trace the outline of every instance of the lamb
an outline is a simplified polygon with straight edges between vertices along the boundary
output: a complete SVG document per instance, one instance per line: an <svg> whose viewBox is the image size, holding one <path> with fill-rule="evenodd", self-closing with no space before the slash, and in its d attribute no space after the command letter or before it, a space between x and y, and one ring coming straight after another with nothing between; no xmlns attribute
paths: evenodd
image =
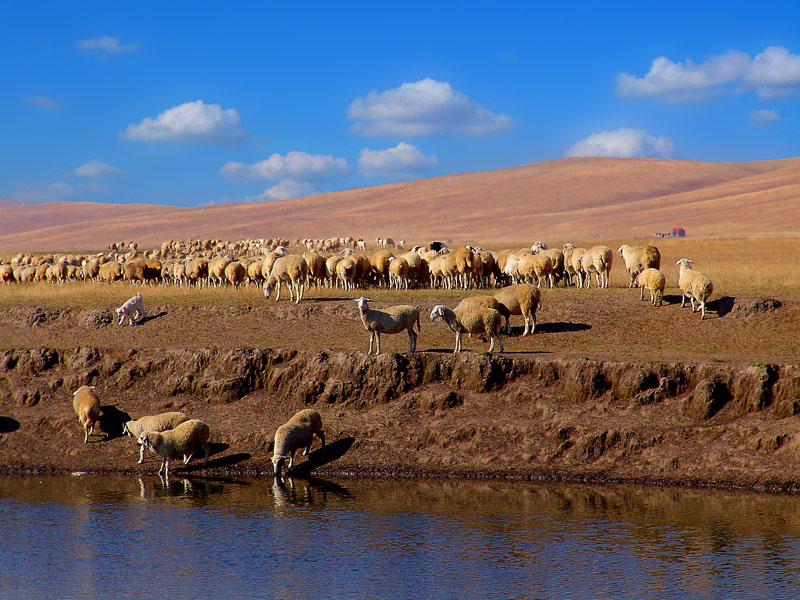
<svg viewBox="0 0 800 600"><path fill-rule="evenodd" d="M85 434L84 443L88 443L89 434L93 434L95 424L98 424L101 416L100 402L96 393L94 392L95 386L88 386L84 385L73 393L73 408L79 419Z"/></svg>
<svg viewBox="0 0 800 600"><path fill-rule="evenodd" d="M137 439L145 432L149 431L158 432L162 432L173 429L182 423L188 420L188 416L181 412L168 412L155 415L144 416L137 420L132 420L123 424L123 434L128 435ZM140 446L140 455L138 464L143 463L145 446Z"/></svg>
<svg viewBox="0 0 800 600"><path fill-rule="evenodd" d="M291 470L295 451L304 446L303 456L308 455L313 441L313 435L317 435L321 441L323 453L325 449L325 438L320 414L316 410L305 409L299 411L276 430L274 438L274 447L272 460L275 477L280 477L285 460L289 459L287 470Z"/></svg>
<svg viewBox="0 0 800 600"><path fill-rule="evenodd" d="M644 270L649 268L660 269L661 261L661 256L658 248L651 246L632 247L624 244L619 247L618 252L625 262L625 267L630 277L629 288L635 285L636 276Z"/></svg>
<svg viewBox="0 0 800 600"><path fill-rule="evenodd" d="M380 353L380 333L395 334L407 329L409 340L409 353L416 351L417 334L414 330L414 323L417 327L417 330L421 332L419 307L415 307L408 305L400 305L386 308L382 310L369 309L369 300L363 296L355 300L358 304L362 322L366 330L370 332L370 342L368 354L372 353L374 340L376 344L376 355Z"/></svg>
<svg viewBox="0 0 800 600"><path fill-rule="evenodd" d="M162 432L145 431L139 436L138 440L141 445L148 448L163 459L159 472L159 476L165 468L165 477L169 477L171 460L183 455L184 465L188 463L199 449L203 449L205 453L203 466L208 464L210 430L208 424L196 419L191 419L180 424L173 429Z"/></svg>
<svg viewBox="0 0 800 600"><path fill-rule="evenodd" d="M613 253L609 247L603 245L600 245L589 248L582 257L582 267L586 274L584 281L586 289L590 287L591 273L595 273L597 283L599 288L608 288L609 284L609 274L612 266L613 258Z"/></svg>
<svg viewBox="0 0 800 600"><path fill-rule="evenodd" d="M280 299L281 284L286 283L290 293L290 300L299 303L302 298L308 273L308 267L306 262L302 256L285 255L276 259L273 265L268 279L263 288L265 296L268 298L273 288L277 285L276 302Z"/></svg>
<svg viewBox="0 0 800 600"><path fill-rule="evenodd" d="M704 319L706 300L710 297L713 292L713 286L712 281L708 277L701 273L692 269L690 265L694 262L686 258L682 258L675 262L680 265L679 276L679 286L682 292L682 300L681 307L685 307L685 299L689 296L691 303L693 313L700 309L701 314L701 320ZM700 303L698 309L695 308L695 299Z"/></svg>
<svg viewBox="0 0 800 600"><path fill-rule="evenodd" d="M665 287L665 277L661 271L655 268L649 268L638 273L636 280L641 292L640 299L644 301L644 289L647 288L650 292L650 301L653 306L661 306L663 301L663 295Z"/></svg>
<svg viewBox="0 0 800 600"><path fill-rule="evenodd" d="M536 312L541 302L541 293L538 288L530 284L517 284L505 287L495 293L494 297L503 308L501 312L505 317L505 331L510 334L511 330L509 322L510 315L522 315L526 324L522 335L534 334L536 325Z"/></svg>
<svg viewBox="0 0 800 600"><path fill-rule="evenodd" d="M478 333L487 335L490 339L489 353L494 350L496 338L500 347L500 352L504 351L500 330L502 320L500 312L491 308L479 308L462 311L458 314L442 304L434 306L430 315L431 322L438 318L442 318L446 324L456 335L454 354L462 351L462 333Z"/></svg>
<svg viewBox="0 0 800 600"><path fill-rule="evenodd" d="M126 318L129 320L129 324L132 326L137 322L143 319L145 315L145 309L141 292L137 292L137 294L129 299L121 306L115 310L117 317L120 317L119 325L123 325Z"/></svg>

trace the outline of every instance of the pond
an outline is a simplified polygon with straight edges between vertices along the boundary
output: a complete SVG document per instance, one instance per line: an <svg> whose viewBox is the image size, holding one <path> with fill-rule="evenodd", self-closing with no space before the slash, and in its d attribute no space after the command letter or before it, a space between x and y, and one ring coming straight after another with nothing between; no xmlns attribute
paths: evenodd
<svg viewBox="0 0 800 600"><path fill-rule="evenodd" d="M196 598L417 598L421 599L544 598L800 598L800 496L663 488L437 480L305 480L172 478L168 483L155 476L0 476L0 599Z"/></svg>

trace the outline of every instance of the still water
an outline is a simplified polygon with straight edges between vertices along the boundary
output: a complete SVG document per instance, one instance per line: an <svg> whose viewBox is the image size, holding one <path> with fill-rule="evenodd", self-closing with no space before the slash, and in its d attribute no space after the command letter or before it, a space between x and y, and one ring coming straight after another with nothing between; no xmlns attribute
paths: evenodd
<svg viewBox="0 0 800 600"><path fill-rule="evenodd" d="M210 598L518 599L527 598L717 598L800 599L800 496L652 488L481 482L353 480L294 480L277 487L270 478L237 480L173 479L168 484L155 477L0 477L0 599Z"/></svg>

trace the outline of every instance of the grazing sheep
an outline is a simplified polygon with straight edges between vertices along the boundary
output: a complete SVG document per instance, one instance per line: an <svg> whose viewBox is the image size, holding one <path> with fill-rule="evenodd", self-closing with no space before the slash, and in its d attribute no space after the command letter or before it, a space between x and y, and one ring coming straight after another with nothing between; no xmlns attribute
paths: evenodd
<svg viewBox="0 0 800 600"><path fill-rule="evenodd" d="M505 332L510 334L510 315L522 315L525 322L523 336L535 333L536 323L536 312L541 302L541 293L538 288L530 284L518 284L505 287L495 293L494 297L502 307L501 313L505 316Z"/></svg>
<svg viewBox="0 0 800 600"><path fill-rule="evenodd" d="M608 247L603 245L600 245L589 248L582 257L582 267L586 274L584 281L586 289L590 287L591 273L595 273L597 284L599 288L608 288L609 284L609 274L612 266L613 258L613 251Z"/></svg>
<svg viewBox="0 0 800 600"><path fill-rule="evenodd" d="M94 392L95 386L82 386L73 393L73 408L84 430L85 436L84 443L88 443L89 434L93 434L95 424L99 423L101 415L100 402L96 393Z"/></svg>
<svg viewBox="0 0 800 600"><path fill-rule="evenodd" d="M389 270L390 288L394 288L398 290L404 289L408 290L409 274L409 263L402 257L389 257Z"/></svg>
<svg viewBox="0 0 800 600"><path fill-rule="evenodd" d="M132 420L123 424L123 434L135 438L138 443L138 438L147 431L162 432L173 429L182 423L188 420L188 416L181 412L168 412L160 414L144 416L137 420ZM140 455L138 465L143 462L145 446L140 445Z"/></svg>
<svg viewBox="0 0 800 600"><path fill-rule="evenodd" d="M139 443L164 459L158 473L161 474L162 470L166 469L165 476L169 477L171 460L183 456L184 465L188 463L199 449L203 449L205 453L204 466L208 464L209 448L208 440L210 435L209 426L200 420L192 419L180 424L173 429L162 432L147 431L141 434L138 439Z"/></svg>
<svg viewBox="0 0 800 600"><path fill-rule="evenodd" d="M248 275L247 270L241 262L235 261L227 264L224 270L224 274L227 281L233 286L235 290L238 290L246 280Z"/></svg>
<svg viewBox="0 0 800 600"><path fill-rule="evenodd" d="M640 288L640 299L644 301L644 289L647 288L650 292L650 301L653 306L661 306L663 301L663 295L665 287L665 277L661 271L655 268L647 268L639 273L636 277L637 284Z"/></svg>
<svg viewBox="0 0 800 600"><path fill-rule="evenodd" d="M630 277L629 288L635 285L636 276L644 270L649 268L660 269L661 261L661 256L658 248L651 246L632 247L624 244L619 247L618 252L625 262L625 267Z"/></svg>
<svg viewBox="0 0 800 600"><path fill-rule="evenodd" d="M277 258L272 267L269 277L263 287L265 297L269 297L272 290L277 284L276 302L280 299L281 284L285 282L289 290L290 296L290 300L299 303L302 299L305 287L305 283L308 273L308 267L306 262L302 256L290 255L285 255Z"/></svg>
<svg viewBox="0 0 800 600"><path fill-rule="evenodd" d="M584 284L584 279L587 278L587 274L583 267L583 257L587 249L580 247L576 248L573 246L570 253L570 272L574 275L576 282L576 287L581 288Z"/></svg>
<svg viewBox="0 0 800 600"><path fill-rule="evenodd" d="M117 317L120 317L119 325L123 325L126 318L128 318L131 326L145 317L145 309L141 292L137 292L137 294L129 299L121 306L115 310Z"/></svg>
<svg viewBox="0 0 800 600"><path fill-rule="evenodd" d="M682 292L682 300L681 307L685 307L685 299L689 296L693 312L701 311L701 320L704 319L706 302L713 292L713 285L711 279L698 271L693 270L691 265L693 261L685 258L680 258L675 265L680 265L679 272L679 286ZM695 307L695 300L698 300L699 304L698 310Z"/></svg>
<svg viewBox="0 0 800 600"><path fill-rule="evenodd" d="M414 323L421 333L419 308L408 305L401 305L390 307L381 310L369 309L369 299L362 297L355 300L358 304L362 322L366 330L370 332L370 341L368 354L372 353L373 341L377 342L375 355L380 354L380 334L395 334L407 329L409 340L409 352L414 352L416 348L417 335L414 331Z"/></svg>
<svg viewBox="0 0 800 600"><path fill-rule="evenodd" d="M500 352L504 351L502 339L500 332L502 320L500 312L491 308L478 308L463 311L459 314L441 304L434 307L430 315L431 322L438 318L442 318L446 324L456 335L454 354L462 351L462 334L467 333L475 333L484 334L491 339L489 350L490 354L494 349L496 338L500 347Z"/></svg>
<svg viewBox="0 0 800 600"><path fill-rule="evenodd" d="M112 260L101 265L99 271L99 278L104 281L110 283L122 279L123 275L122 266L116 260Z"/></svg>
<svg viewBox="0 0 800 600"><path fill-rule="evenodd" d="M275 431L274 446L272 461L276 478L280 476L284 462L289 459L287 471L292 469L295 450L304 447L303 456L308 455L315 433L322 442L322 451L325 451L325 438L320 414L316 410L306 409L299 411Z"/></svg>
<svg viewBox="0 0 800 600"><path fill-rule="evenodd" d="M550 287L553 287L554 277L554 266L551 257L545 254L526 254L518 258L517 267L517 272L520 280L527 282L531 282L535 281L539 288L543 279L547 281Z"/></svg>

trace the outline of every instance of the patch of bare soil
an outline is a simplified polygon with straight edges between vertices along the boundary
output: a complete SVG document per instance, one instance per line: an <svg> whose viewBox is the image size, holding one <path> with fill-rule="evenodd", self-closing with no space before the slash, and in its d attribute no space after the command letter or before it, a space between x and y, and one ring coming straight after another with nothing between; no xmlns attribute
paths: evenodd
<svg viewBox="0 0 800 600"><path fill-rule="evenodd" d="M384 355L366 355L367 338L350 299L319 298L296 305L287 302L229 306L151 307L143 324L118 327L109 309L11 309L0 316L0 470L11 472L43 471L136 472L157 470L160 463L151 455L139 466L135 441L121 435L124 420L176 409L207 422L212 430L212 457L206 471L195 461L175 473L269 473L273 431L299 408L313 407L322 413L328 444L326 453L315 450L308 461L299 456L295 474L336 474L534 478L748 486L792 489L798 486L800 370L797 334L800 315L794 298L717 301L705 322L671 297L661 309L639 301L638 292L625 290L603 299L566 291L541 311L535 336L521 337L521 317L512 318L514 335L506 339L506 355L485 355L486 341L465 338L466 353L452 355L453 333L424 317L417 353L405 355L406 335L383 336ZM96 385L103 407L102 431L86 444L71 405L72 392L83 384Z"/></svg>

